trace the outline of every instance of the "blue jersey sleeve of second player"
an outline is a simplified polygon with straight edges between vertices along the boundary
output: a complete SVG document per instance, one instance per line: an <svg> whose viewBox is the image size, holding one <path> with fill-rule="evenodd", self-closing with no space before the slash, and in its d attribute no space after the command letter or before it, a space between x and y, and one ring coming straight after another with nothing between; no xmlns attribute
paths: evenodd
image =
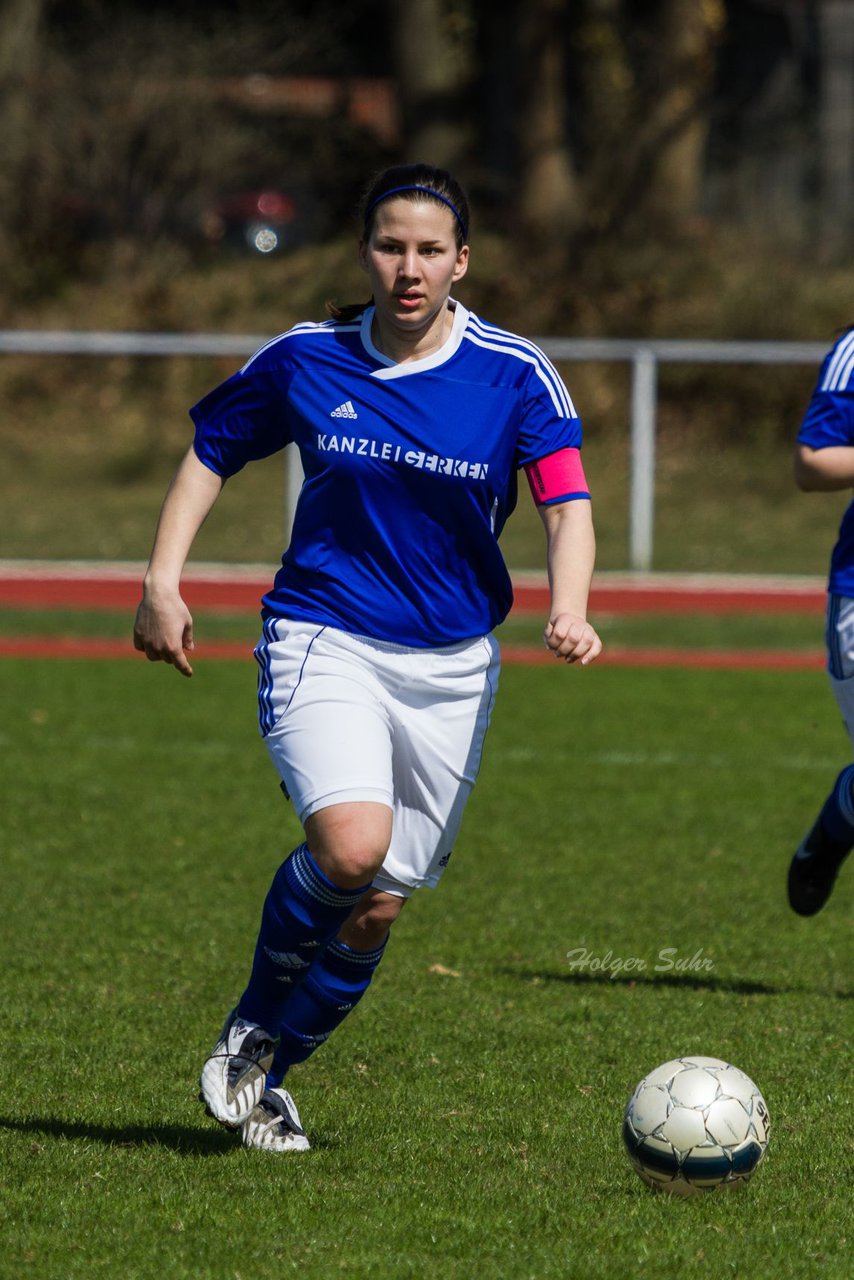
<svg viewBox="0 0 854 1280"><path fill-rule="evenodd" d="M292 442L287 420L287 373L263 370L241 370L209 393L189 411L195 426L194 449L200 460L213 471L226 478L236 473L249 462L269 456Z"/></svg>
<svg viewBox="0 0 854 1280"><path fill-rule="evenodd" d="M798 442L813 449L854 445L854 329L840 339L825 359L815 388L797 436ZM854 502L850 502L843 515L836 542L832 550L828 586L832 594L854 598Z"/></svg>
<svg viewBox="0 0 854 1280"><path fill-rule="evenodd" d="M797 436L798 442L814 449L826 448L836 445L854 445L854 390L829 392L817 388L813 394Z"/></svg>
<svg viewBox="0 0 854 1280"><path fill-rule="evenodd" d="M851 330L838 341L824 360L817 384L809 404L797 437L798 442L814 449L854 444L854 330Z"/></svg>

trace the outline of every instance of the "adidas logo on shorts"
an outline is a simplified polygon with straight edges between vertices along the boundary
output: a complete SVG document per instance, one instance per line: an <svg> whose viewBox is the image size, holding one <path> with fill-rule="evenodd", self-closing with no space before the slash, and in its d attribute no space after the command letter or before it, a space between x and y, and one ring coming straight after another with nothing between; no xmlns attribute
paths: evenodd
<svg viewBox="0 0 854 1280"><path fill-rule="evenodd" d="M356 419L358 415L354 407L352 402L348 400L337 408L332 411L330 416L334 418L349 419Z"/></svg>

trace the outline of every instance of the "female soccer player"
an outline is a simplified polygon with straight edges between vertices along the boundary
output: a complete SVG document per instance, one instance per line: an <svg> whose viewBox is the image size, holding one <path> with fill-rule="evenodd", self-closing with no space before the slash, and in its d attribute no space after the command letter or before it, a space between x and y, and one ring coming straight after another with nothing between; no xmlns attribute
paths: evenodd
<svg viewBox="0 0 854 1280"><path fill-rule="evenodd" d="M449 295L468 270L468 202L449 173L423 164L390 168L373 183L364 198L359 260L372 285L371 303L337 310L332 321L302 323L264 345L241 370L191 409L196 436L165 498L135 626L135 647L191 676L192 622L178 585L193 539L228 478L246 463L297 442L305 474L289 546L262 609L263 633L258 646L260 731L306 834L277 872L265 902L249 980L201 1073L201 1097L216 1120L240 1130L245 1145L285 1152L309 1147L283 1077L321 1044L362 997L382 956L390 928L415 887L436 885L449 859L478 767L497 686L500 654L491 632L511 608L512 590L497 540L516 501L516 469L524 468L546 530L551 607L543 639L558 659L587 666L600 654L601 641L585 616L594 555L591 503L580 460L581 426L561 377L537 347L480 319Z"/></svg>
<svg viewBox="0 0 854 1280"><path fill-rule="evenodd" d="M798 487L806 491L829 491L854 488L854 327L838 340L826 357L796 441L795 477ZM854 845L854 763L841 771L815 822L791 861L788 878L788 899L794 911L808 917L818 912L829 898L841 865ZM854 745L854 500L845 511L831 558L828 592L826 635L829 681Z"/></svg>

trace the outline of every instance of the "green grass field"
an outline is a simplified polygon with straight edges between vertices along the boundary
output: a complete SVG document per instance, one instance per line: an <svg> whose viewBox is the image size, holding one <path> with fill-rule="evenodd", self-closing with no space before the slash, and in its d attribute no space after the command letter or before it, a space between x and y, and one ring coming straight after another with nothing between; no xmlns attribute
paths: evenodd
<svg viewBox="0 0 854 1280"><path fill-rule="evenodd" d="M637 1277L848 1277L852 1239L850 1085L852 872L844 873L831 904L812 921L792 916L783 897L786 862L849 750L821 674L507 667L481 776L450 868L439 890L418 895L402 916L370 995L327 1045L289 1079L314 1149L294 1158L245 1151L204 1115L195 1097L198 1068L246 976L260 904L273 870L300 836L254 728L254 664L200 662L193 682L139 661L49 662L2 661L4 810L0 1147L0 1276L64 1280L106 1275L142 1280L251 1280L271 1276L551 1280ZM773 1124L769 1155L745 1191L683 1202L649 1192L631 1170L620 1146L621 1111L636 1081L661 1060L692 1051L725 1057L753 1075L767 1099ZM566 953L580 947L601 960L635 958L645 967L630 975L571 968Z"/></svg>

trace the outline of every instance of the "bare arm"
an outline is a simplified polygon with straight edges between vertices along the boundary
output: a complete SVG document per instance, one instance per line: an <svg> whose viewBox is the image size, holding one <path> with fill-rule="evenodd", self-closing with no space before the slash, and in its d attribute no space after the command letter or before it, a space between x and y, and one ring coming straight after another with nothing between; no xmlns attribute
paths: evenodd
<svg viewBox="0 0 854 1280"><path fill-rule="evenodd" d="M164 661L175 666L180 673L189 677L193 671L186 654L193 649L193 624L191 615L180 593L180 580L186 559L196 535L221 492L224 480L201 462L191 447L182 461L169 487L160 513L154 546L143 584L143 597L137 612L134 629L134 646L152 661Z"/></svg>
<svg viewBox="0 0 854 1280"><path fill-rule="evenodd" d="M794 473L796 486L803 491L836 491L854 487L854 446L840 445L816 449L803 444L797 444L794 461Z"/></svg>
<svg viewBox="0 0 854 1280"><path fill-rule="evenodd" d="M587 604L595 557L595 540L590 502L585 499L538 507L546 532L551 605L549 620L544 632L545 644L559 657L570 663L577 661L584 665L591 663L602 652L602 641L587 620Z"/></svg>

